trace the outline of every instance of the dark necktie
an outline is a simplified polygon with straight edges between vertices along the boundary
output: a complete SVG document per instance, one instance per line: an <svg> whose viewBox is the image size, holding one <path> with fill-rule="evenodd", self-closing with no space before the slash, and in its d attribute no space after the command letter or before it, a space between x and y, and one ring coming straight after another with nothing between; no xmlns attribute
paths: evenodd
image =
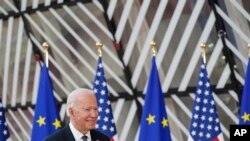
<svg viewBox="0 0 250 141"><path fill-rule="evenodd" d="M85 134L84 136L82 136L83 141L87 141L87 137L88 138Z"/></svg>

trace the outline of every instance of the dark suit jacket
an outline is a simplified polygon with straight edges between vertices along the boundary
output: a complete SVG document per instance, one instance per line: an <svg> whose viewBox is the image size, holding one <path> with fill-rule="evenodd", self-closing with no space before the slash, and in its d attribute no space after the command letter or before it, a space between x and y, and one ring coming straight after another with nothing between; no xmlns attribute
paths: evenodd
<svg viewBox="0 0 250 141"><path fill-rule="evenodd" d="M56 132L51 135L47 137L46 137L44 141L75 141L74 137L70 129L69 125L67 125L67 126L60 130L61 131ZM90 134L92 139L92 141L109 141L109 137L103 134L96 130L90 130Z"/></svg>

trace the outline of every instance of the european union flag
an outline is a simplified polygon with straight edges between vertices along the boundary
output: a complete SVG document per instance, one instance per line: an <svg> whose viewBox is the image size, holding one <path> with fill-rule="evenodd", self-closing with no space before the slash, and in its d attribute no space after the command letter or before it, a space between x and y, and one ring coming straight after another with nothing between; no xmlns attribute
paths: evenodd
<svg viewBox="0 0 250 141"><path fill-rule="evenodd" d="M7 124L5 117L5 115L3 105L1 101L1 98L0 101L0 141L7 141L10 137L8 129Z"/></svg>
<svg viewBox="0 0 250 141"><path fill-rule="evenodd" d="M210 89L210 84L207 72L205 63L202 59L202 65L201 63L200 69L199 76L196 89L196 93L194 102L193 109L192 117L190 127L190 134L188 140L189 141L222 141L224 140L220 126L220 124L216 107L212 94L211 87Z"/></svg>
<svg viewBox="0 0 250 141"><path fill-rule="evenodd" d="M116 128L113 116L111 104L109 98L109 94L105 77L105 75L102 62L102 58L100 57L99 56L95 79L93 84L94 88L93 89L96 95L98 103L98 109L99 117L97 122L96 129L109 137L111 141L117 141L118 139L117 135Z"/></svg>
<svg viewBox="0 0 250 141"><path fill-rule="evenodd" d="M249 125L250 123L250 105L249 101L250 97L250 62L248 59L248 63L245 79L245 81L242 97L240 111L239 120L239 124L242 125Z"/></svg>
<svg viewBox="0 0 250 141"><path fill-rule="evenodd" d="M35 113L33 121L33 125L32 132L31 141L41 141L47 136L60 129L61 127L61 122L59 118L59 114L56 105L51 82L49 75L48 70L45 64L42 67L41 71L39 87L38 91L37 102L35 108Z"/></svg>
<svg viewBox="0 0 250 141"><path fill-rule="evenodd" d="M150 74L148 82L147 90L145 98L145 102L141 120L141 125L140 130L139 141L171 141L171 139L169 125L167 114L165 107L164 99L161 87L160 81L156 64L155 59L153 55L152 61L152 65Z"/></svg>

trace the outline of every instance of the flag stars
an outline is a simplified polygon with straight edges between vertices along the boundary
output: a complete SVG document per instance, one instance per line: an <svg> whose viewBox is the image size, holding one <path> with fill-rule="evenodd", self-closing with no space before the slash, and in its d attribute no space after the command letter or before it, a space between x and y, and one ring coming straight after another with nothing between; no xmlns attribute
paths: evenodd
<svg viewBox="0 0 250 141"><path fill-rule="evenodd" d="M207 119L211 122L213 121L213 118L211 116Z"/></svg>
<svg viewBox="0 0 250 141"><path fill-rule="evenodd" d="M201 78L205 76L203 75L205 74L201 73L199 75Z"/></svg>
<svg viewBox="0 0 250 141"><path fill-rule="evenodd" d="M203 129L204 128L204 124L200 124L200 128Z"/></svg>
<svg viewBox="0 0 250 141"><path fill-rule="evenodd" d="M102 112L102 107L98 107L98 112Z"/></svg>
<svg viewBox="0 0 250 141"><path fill-rule="evenodd" d="M100 77L102 75L101 72L97 72L97 76Z"/></svg>
<svg viewBox="0 0 250 141"><path fill-rule="evenodd" d="M198 89L197 92L197 94L202 94L202 90L200 89Z"/></svg>
<svg viewBox="0 0 250 141"><path fill-rule="evenodd" d="M203 93L207 96L209 95L209 91L207 90Z"/></svg>
<svg viewBox="0 0 250 141"><path fill-rule="evenodd" d="M208 132L206 135L207 138L210 138L211 136L210 132L209 134Z"/></svg>
<svg viewBox="0 0 250 141"><path fill-rule="evenodd" d="M199 136L202 137L203 137L203 132L199 132Z"/></svg>
<svg viewBox="0 0 250 141"><path fill-rule="evenodd" d="M213 105L215 104L213 100L211 100L210 104Z"/></svg>
<svg viewBox="0 0 250 141"><path fill-rule="evenodd" d="M104 87L106 87L107 83L106 85L106 82L103 82L102 85Z"/></svg>
<svg viewBox="0 0 250 141"><path fill-rule="evenodd" d="M202 86L204 84L202 83L204 82L200 81L199 80L198 85Z"/></svg>
<svg viewBox="0 0 250 141"><path fill-rule="evenodd" d="M98 92L98 91L99 90L95 89L93 90L96 95Z"/></svg>
<svg viewBox="0 0 250 141"><path fill-rule="evenodd" d="M114 127L110 127L110 131L112 132L116 131L114 129Z"/></svg>
<svg viewBox="0 0 250 141"><path fill-rule="evenodd" d="M4 130L3 133L4 135L8 135L8 131L6 130Z"/></svg>
<svg viewBox="0 0 250 141"><path fill-rule="evenodd" d="M161 123L163 126L164 127L168 126L168 120L165 118L164 117Z"/></svg>
<svg viewBox="0 0 250 141"><path fill-rule="evenodd" d="M201 69L205 69L205 65L203 63L201 66Z"/></svg>
<svg viewBox="0 0 250 141"><path fill-rule="evenodd" d="M199 118L197 114L194 114L194 119L198 119Z"/></svg>
<svg viewBox="0 0 250 141"><path fill-rule="evenodd" d="M194 136L196 135L196 131L192 130L191 134Z"/></svg>
<svg viewBox="0 0 250 141"><path fill-rule="evenodd" d="M203 121L206 120L206 116L202 115L201 118Z"/></svg>
<svg viewBox="0 0 250 141"><path fill-rule="evenodd" d="M98 66L98 68L102 68L103 67L102 63L99 63Z"/></svg>
<svg viewBox="0 0 250 141"><path fill-rule="evenodd" d="M55 127L55 129L61 128L61 122L57 119L56 118L53 124Z"/></svg>
<svg viewBox="0 0 250 141"><path fill-rule="evenodd" d="M110 105L110 101L108 99L106 103L108 104L106 105Z"/></svg>
<svg viewBox="0 0 250 141"><path fill-rule="evenodd" d="M206 100L205 98L203 101L204 104L207 104L208 102L207 98Z"/></svg>
<svg viewBox="0 0 250 141"><path fill-rule="evenodd" d="M104 117L103 121L104 120L106 122L108 122L108 117Z"/></svg>
<svg viewBox="0 0 250 141"><path fill-rule="evenodd" d="M106 91L105 93L105 90L102 90L101 93L101 95L105 95Z"/></svg>
<svg viewBox="0 0 250 141"><path fill-rule="evenodd" d="M153 123L155 123L155 116L154 116L150 114L149 114L147 119L145 120L147 120L149 125Z"/></svg>
<svg viewBox="0 0 250 141"><path fill-rule="evenodd" d="M206 87L210 87L210 83L208 81L206 84Z"/></svg>
<svg viewBox="0 0 250 141"><path fill-rule="evenodd" d="M102 128L104 131L107 130L107 126L105 125L103 125Z"/></svg>
<svg viewBox="0 0 250 141"><path fill-rule="evenodd" d="M195 110L198 111L200 110L200 107L199 106L195 106Z"/></svg>
<svg viewBox="0 0 250 141"><path fill-rule="evenodd" d="M200 98L196 98L196 102L198 103L202 100Z"/></svg>
<svg viewBox="0 0 250 141"><path fill-rule="evenodd" d="M217 126L215 126L214 130L217 131L219 130L219 127Z"/></svg>
<svg viewBox="0 0 250 141"><path fill-rule="evenodd" d="M43 117L39 116L39 118L36 122L38 123L40 127L43 125L45 125L45 117Z"/></svg>
<svg viewBox="0 0 250 141"><path fill-rule="evenodd" d="M105 112L108 114L109 112L110 114L110 109L106 108Z"/></svg>
<svg viewBox="0 0 250 141"><path fill-rule="evenodd" d="M204 106L202 109L203 112L206 112L207 110L206 106L205 108Z"/></svg>
<svg viewBox="0 0 250 141"><path fill-rule="evenodd" d="M104 103L104 99L100 98L99 101L100 104Z"/></svg>
<svg viewBox="0 0 250 141"><path fill-rule="evenodd" d="M245 111L244 114L241 118L245 121L244 122L250 121L250 114L247 114Z"/></svg>
<svg viewBox="0 0 250 141"><path fill-rule="evenodd" d="M97 79L94 83L97 85L99 85L99 81Z"/></svg>
<svg viewBox="0 0 250 141"><path fill-rule="evenodd" d="M219 119L217 117L215 121L217 122L215 123L219 123Z"/></svg>
<svg viewBox="0 0 250 141"><path fill-rule="evenodd" d="M209 124L207 127L208 130L211 130L212 128L211 124L210 126Z"/></svg>
<svg viewBox="0 0 250 141"><path fill-rule="evenodd" d="M195 129L197 127L197 123L195 122L194 121L192 125Z"/></svg>
<svg viewBox="0 0 250 141"><path fill-rule="evenodd" d="M214 109L210 109L209 111L211 114L214 113Z"/></svg>

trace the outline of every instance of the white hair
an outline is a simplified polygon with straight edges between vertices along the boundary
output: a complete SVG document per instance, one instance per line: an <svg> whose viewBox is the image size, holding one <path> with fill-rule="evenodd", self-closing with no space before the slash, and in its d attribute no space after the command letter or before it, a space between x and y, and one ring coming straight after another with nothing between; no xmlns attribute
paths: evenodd
<svg viewBox="0 0 250 141"><path fill-rule="evenodd" d="M76 103L75 103L78 97L78 96L83 95L94 95L94 92L92 90L84 88L78 88L76 89L69 94L67 98L67 109L66 113L67 111L67 116L71 115L69 113L69 108L70 108L74 107Z"/></svg>

